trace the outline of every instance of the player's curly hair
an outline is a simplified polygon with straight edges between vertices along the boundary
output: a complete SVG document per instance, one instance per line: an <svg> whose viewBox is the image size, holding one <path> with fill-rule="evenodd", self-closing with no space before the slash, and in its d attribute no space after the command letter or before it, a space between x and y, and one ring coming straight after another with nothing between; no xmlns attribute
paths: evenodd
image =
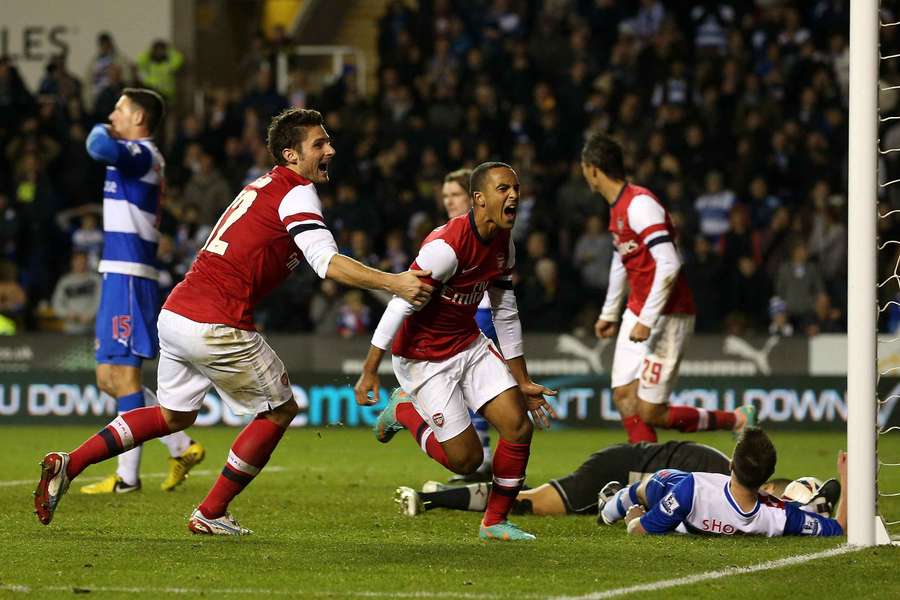
<svg viewBox="0 0 900 600"><path fill-rule="evenodd" d="M733 473L740 484L751 489L756 489L768 480L774 472L777 459L777 453L773 443L762 429L755 427L748 427L742 432L735 447L731 463Z"/></svg>
<svg viewBox="0 0 900 600"><path fill-rule="evenodd" d="M267 131L267 147L276 164L282 166L287 164L282 154L283 150L289 148L298 149L306 137L306 128L313 126L324 126L324 118L320 112L313 109L291 108L283 111L272 119Z"/></svg>
<svg viewBox="0 0 900 600"><path fill-rule="evenodd" d="M595 132L589 135L582 150L582 162L588 165L596 167L612 179L625 180L626 176L622 147L615 139L601 132Z"/></svg>

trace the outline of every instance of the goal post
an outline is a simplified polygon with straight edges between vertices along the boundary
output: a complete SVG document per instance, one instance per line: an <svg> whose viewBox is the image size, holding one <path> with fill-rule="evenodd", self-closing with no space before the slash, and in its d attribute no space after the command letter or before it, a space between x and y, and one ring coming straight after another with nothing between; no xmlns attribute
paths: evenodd
<svg viewBox="0 0 900 600"><path fill-rule="evenodd" d="M879 33L879 0L854 0L850 4L850 36L848 208L848 275L847 396L848 414L847 429L848 451L848 544L868 546L876 544L877 405L877 319L878 309L876 291L877 277L877 190Z"/></svg>

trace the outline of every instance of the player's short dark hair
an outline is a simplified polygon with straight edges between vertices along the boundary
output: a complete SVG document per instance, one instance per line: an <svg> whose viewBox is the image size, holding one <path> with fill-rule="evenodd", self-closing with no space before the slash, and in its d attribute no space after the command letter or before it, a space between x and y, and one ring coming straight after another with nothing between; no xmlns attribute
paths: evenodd
<svg viewBox="0 0 900 600"><path fill-rule="evenodd" d="M306 137L306 128L313 126L324 126L324 118L320 112L312 109L290 108L273 117L267 132L267 147L277 165L283 166L287 163L282 155L284 149L299 147Z"/></svg>
<svg viewBox="0 0 900 600"><path fill-rule="evenodd" d="M741 434L736 445L732 458L732 472L740 484L751 489L756 489L768 480L774 472L777 459L777 452L771 440L762 429L755 427L745 428Z"/></svg>
<svg viewBox="0 0 900 600"><path fill-rule="evenodd" d="M596 167L612 179L622 180L626 177L622 147L615 139L601 132L594 132L588 136L583 147L581 159L583 163Z"/></svg>
<svg viewBox="0 0 900 600"><path fill-rule="evenodd" d="M443 183L458 183L466 193L469 193L472 174L472 169L462 168L448 173L445 177Z"/></svg>
<svg viewBox="0 0 900 600"><path fill-rule="evenodd" d="M487 175L491 170L499 168L505 168L515 171L512 167L506 163L495 161L480 163L472 172L469 185L469 196L474 197L475 192L479 191L483 192L483 189Z"/></svg>
<svg viewBox="0 0 900 600"><path fill-rule="evenodd" d="M151 135L155 132L157 128L164 118L166 109L163 97L155 91L147 88L126 88L122 91L122 95L126 97L143 111L145 119L145 125Z"/></svg>

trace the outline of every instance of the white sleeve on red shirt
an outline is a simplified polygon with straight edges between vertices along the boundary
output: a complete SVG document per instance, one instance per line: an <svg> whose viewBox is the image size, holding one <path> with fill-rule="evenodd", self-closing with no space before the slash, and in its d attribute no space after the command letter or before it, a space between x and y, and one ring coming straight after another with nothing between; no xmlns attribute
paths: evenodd
<svg viewBox="0 0 900 600"><path fill-rule="evenodd" d="M652 285L638 319L643 325L652 328L667 302L682 264L667 229L665 209L660 204L648 195L639 195L634 198L628 208L628 221L631 228L648 248L656 264Z"/></svg>
<svg viewBox="0 0 900 600"><path fill-rule="evenodd" d="M626 272L620 256L617 250L613 252L610 269L607 292L605 300L599 319L610 322L618 321L620 313L622 301L625 297L626 283Z"/></svg>
<svg viewBox="0 0 900 600"><path fill-rule="evenodd" d="M326 226L321 211L321 204L313 184L295 186L284 197L278 206L278 214L287 231L293 238L309 264L320 278L325 278L330 261L334 255L339 252L333 236Z"/></svg>
<svg viewBox="0 0 900 600"><path fill-rule="evenodd" d="M518 314L517 304L514 292L511 271L515 264L515 247L511 237L506 268L506 274L493 281L488 293L491 303L493 322L502 353L506 359L512 359L523 355L522 327Z"/></svg>
<svg viewBox="0 0 900 600"><path fill-rule="evenodd" d="M456 272L458 265L458 259L452 247L444 239L435 239L422 246L415 260L415 264L419 269L432 271L431 278L443 283L450 279ZM390 345L403 320L415 310L412 304L399 297L394 297L388 304L384 313L375 330L371 344L385 351Z"/></svg>

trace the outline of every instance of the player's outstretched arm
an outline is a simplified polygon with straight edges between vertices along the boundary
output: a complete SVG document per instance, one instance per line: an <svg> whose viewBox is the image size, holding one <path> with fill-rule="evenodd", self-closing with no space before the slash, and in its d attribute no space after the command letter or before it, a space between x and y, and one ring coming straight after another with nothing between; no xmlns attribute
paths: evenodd
<svg viewBox="0 0 900 600"><path fill-rule="evenodd" d="M328 266L326 277L334 280L341 284L369 289L377 289L384 290L402 298L417 308L424 306L430 298L433 289L431 285L421 279L429 276L432 271L422 270L412 270L397 274L388 273L368 267L351 258L337 253L332 258Z"/></svg>

